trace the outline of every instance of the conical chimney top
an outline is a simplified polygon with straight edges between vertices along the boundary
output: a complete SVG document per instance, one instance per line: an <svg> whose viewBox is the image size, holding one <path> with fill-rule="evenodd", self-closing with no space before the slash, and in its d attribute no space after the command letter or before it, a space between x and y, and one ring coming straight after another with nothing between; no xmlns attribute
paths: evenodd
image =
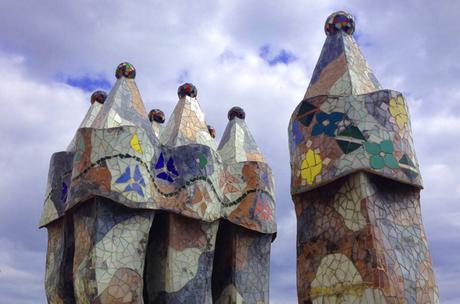
<svg viewBox="0 0 460 304"><path fill-rule="evenodd" d="M369 93L382 89L380 84L369 67L357 44L352 35L354 33L356 24L354 17L350 14L343 11L339 11L330 15L326 20L324 29L327 37L312 76L310 84L305 95L304 99L322 95L342 96L357 95Z"/></svg>
<svg viewBox="0 0 460 304"><path fill-rule="evenodd" d="M178 87L178 94L179 100L165 127L160 136L160 141L165 145L174 147L192 144L199 144L206 145L215 150L217 148L214 138L212 138L205 120L203 112L196 98L197 94L197 89L192 83L186 83Z"/></svg>
<svg viewBox="0 0 460 304"><path fill-rule="evenodd" d="M92 126L102 107L107 97L107 92L100 90L93 92L90 98L91 105L82 121L79 126L79 128L88 128ZM73 138L67 147L66 151L75 151L75 146L76 134Z"/></svg>
<svg viewBox="0 0 460 304"><path fill-rule="evenodd" d="M251 133L245 121L245 111L240 107L235 106L230 109L228 113L228 117L229 121L224 132L218 148L218 151L224 162L231 163L235 163L249 161L265 162L262 154Z"/></svg>
<svg viewBox="0 0 460 304"><path fill-rule="evenodd" d="M117 80L106 99L103 106L95 120L93 127L96 128L111 128L125 126L134 126L143 127L148 130L150 127L146 110L139 91L135 81L136 70L132 64L124 62L119 64L115 73Z"/></svg>

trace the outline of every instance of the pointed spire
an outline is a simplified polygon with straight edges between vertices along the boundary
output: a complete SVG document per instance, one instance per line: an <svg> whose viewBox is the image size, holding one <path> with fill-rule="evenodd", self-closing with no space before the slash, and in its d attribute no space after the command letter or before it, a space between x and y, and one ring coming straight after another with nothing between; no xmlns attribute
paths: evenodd
<svg viewBox="0 0 460 304"><path fill-rule="evenodd" d="M172 114L160 136L160 141L164 144L170 146L179 146L191 144L200 144L209 146L214 149L216 149L216 145L215 141L211 136L204 118L204 115L196 98L197 94L197 88L192 84L187 83L182 85L178 88L179 100Z"/></svg>
<svg viewBox="0 0 460 304"><path fill-rule="evenodd" d="M111 128L123 126L143 126L147 128L151 128L148 120L146 111L138 89L134 79L136 75L136 70L131 64L124 62L117 67L115 75L117 80L109 94L103 108L100 111L95 121L94 126L96 128Z"/></svg>
<svg viewBox="0 0 460 304"><path fill-rule="evenodd" d="M105 91L97 90L99 91L95 91L91 96L91 100L90 98L91 105L88 111L80 125L79 128L87 128L92 127L93 124L102 106L107 98L107 94ZM70 152L71 151L75 151L75 135L74 137L68 146L66 150Z"/></svg>
<svg viewBox="0 0 460 304"><path fill-rule="evenodd" d="M218 151L224 162L230 163L233 162L256 161L261 162L265 162L265 161L251 133L250 133L245 121L245 113L243 109L239 107L234 107L229 110L228 115L229 121L225 130L221 141L218 148Z"/></svg>
<svg viewBox="0 0 460 304"><path fill-rule="evenodd" d="M152 125L152 129L157 138L160 138L161 133L164 129L165 115L163 111L159 109L152 109L149 113L149 119Z"/></svg>
<svg viewBox="0 0 460 304"><path fill-rule="evenodd" d="M322 49L321 54L312 76L311 81L304 98L308 98L320 95L337 95L342 96L363 94L373 92L381 89L380 84L369 67L354 39L352 35L355 29L355 22L353 16L343 11L339 11L330 15L326 21L325 30L327 37Z"/></svg>

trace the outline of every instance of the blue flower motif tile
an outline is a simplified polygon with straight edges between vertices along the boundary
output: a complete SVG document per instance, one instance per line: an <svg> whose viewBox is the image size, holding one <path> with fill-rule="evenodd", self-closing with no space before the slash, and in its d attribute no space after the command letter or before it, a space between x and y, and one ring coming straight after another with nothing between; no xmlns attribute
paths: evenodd
<svg viewBox="0 0 460 304"><path fill-rule="evenodd" d="M316 113L316 119L317 123L313 127L311 134L312 136L316 136L324 134L330 137L335 137L335 132L338 127L337 123L344 119L344 114L339 112L333 112L329 114L322 112Z"/></svg>
<svg viewBox="0 0 460 304"><path fill-rule="evenodd" d="M171 183L174 182L174 176L179 176L179 174L176 168L174 163L174 159L170 156L166 164L166 169L165 166L165 159L163 153L160 153L160 155L155 166L155 169L161 171L155 176L161 179L165 180Z"/></svg>
<svg viewBox="0 0 460 304"><path fill-rule="evenodd" d="M125 186L124 192L129 192L133 191L137 193L141 196L144 196L144 193L142 187L145 187L145 182L144 178L143 178L138 165L137 164L134 170L134 173L131 177L131 170L129 166L127 167L123 173L116 181L116 183L120 184L121 183L127 183L129 184Z"/></svg>

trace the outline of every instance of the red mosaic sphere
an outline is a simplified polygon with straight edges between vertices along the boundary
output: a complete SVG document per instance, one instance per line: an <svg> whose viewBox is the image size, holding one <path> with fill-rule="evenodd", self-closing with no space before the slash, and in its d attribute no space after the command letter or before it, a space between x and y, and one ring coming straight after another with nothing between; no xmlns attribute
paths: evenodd
<svg viewBox="0 0 460 304"><path fill-rule="evenodd" d="M154 121L158 123L164 123L165 121L165 115L163 111L159 109L154 109L150 111L148 115L150 122L152 122Z"/></svg>
<svg viewBox="0 0 460 304"><path fill-rule="evenodd" d="M326 35L331 36L341 31L351 35L355 30L355 22L354 17L350 14L341 10L330 15L327 19L325 23L325 31Z"/></svg>
<svg viewBox="0 0 460 304"><path fill-rule="evenodd" d="M107 93L105 91L99 90L92 93L90 101L91 101L91 104L93 104L96 102L101 103L99 104L104 104L105 101L107 97Z"/></svg>
<svg viewBox="0 0 460 304"><path fill-rule="evenodd" d="M127 62L123 62L118 65L115 75L118 80L121 77L129 78L130 79L134 79L136 75L136 71L135 67L131 64Z"/></svg>
<svg viewBox="0 0 460 304"><path fill-rule="evenodd" d="M197 90L195 86L193 84L189 83L182 84L184 85L179 86L177 93L180 99L186 96L188 96L194 98L196 98L197 94Z"/></svg>
<svg viewBox="0 0 460 304"><path fill-rule="evenodd" d="M228 119L231 120L235 118L236 117L241 119L245 119L245 114L244 110L241 107L235 106L231 108L228 113Z"/></svg>

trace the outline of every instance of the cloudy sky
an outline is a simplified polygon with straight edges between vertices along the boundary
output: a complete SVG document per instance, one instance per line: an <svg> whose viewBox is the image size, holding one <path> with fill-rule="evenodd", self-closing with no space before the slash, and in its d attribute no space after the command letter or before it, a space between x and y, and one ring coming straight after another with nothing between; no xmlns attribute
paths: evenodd
<svg viewBox="0 0 460 304"><path fill-rule="evenodd" d="M460 179L455 173L460 171L458 151L460 136L460 34L459 1L345 1L268 1L243 0L145 1L102 0L52 1L1 0L0 5L0 104L0 171L3 175L0 181L0 303L45 303L43 284L47 231L37 229L42 205L50 155L66 147L89 106L89 96L94 89L109 89L114 82L114 71L119 62L130 61L137 69L137 82L147 108L162 108L169 117L176 102L176 87L187 80L198 87L198 97L207 120L221 135L227 122L227 109L236 104L246 109L247 122L276 175L278 237L272 246L271 303L296 303L295 270L295 249L296 221L289 193L289 164L287 128L290 115L303 96L325 38L322 25L329 14L337 10L347 10L356 16L357 26L355 37L383 87L403 91L409 103L415 143L425 185L422 195L422 210L443 304L460 303Z"/></svg>

